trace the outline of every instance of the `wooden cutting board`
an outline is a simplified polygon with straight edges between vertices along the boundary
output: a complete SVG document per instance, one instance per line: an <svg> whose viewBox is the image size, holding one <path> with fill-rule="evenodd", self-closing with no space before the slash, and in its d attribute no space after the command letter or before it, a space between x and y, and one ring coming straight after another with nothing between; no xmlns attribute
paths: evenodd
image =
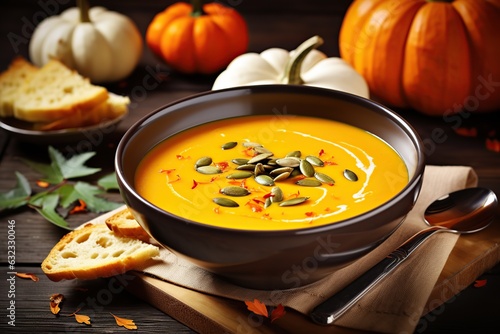
<svg viewBox="0 0 500 334"><path fill-rule="evenodd" d="M334 326L325 327L313 324L305 315L287 309L286 321L275 320L272 324L269 320L264 323L256 322L256 318L251 316L243 302L208 295L191 290L138 273L134 273L138 279L131 280L127 288L131 292L199 333L285 333L289 332L308 333L362 333L362 332ZM479 233L460 236L428 300L423 316L441 305L475 281L482 274L500 262L500 221L498 218L492 225Z"/></svg>

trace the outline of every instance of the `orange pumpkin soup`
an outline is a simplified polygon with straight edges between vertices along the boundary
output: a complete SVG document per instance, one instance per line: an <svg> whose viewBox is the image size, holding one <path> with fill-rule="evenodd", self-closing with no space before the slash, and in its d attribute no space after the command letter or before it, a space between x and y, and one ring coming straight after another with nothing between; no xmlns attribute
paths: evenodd
<svg viewBox="0 0 500 334"><path fill-rule="evenodd" d="M149 152L140 164L135 174L135 185L138 193L153 204L176 215L200 223L230 228L250 230L279 230L305 228L327 224L356 216L377 207L390 199L405 187L408 181L408 172L404 162L395 150L381 139L363 130L343 123L310 117L296 116L248 116L218 121L201 125L170 137Z"/></svg>

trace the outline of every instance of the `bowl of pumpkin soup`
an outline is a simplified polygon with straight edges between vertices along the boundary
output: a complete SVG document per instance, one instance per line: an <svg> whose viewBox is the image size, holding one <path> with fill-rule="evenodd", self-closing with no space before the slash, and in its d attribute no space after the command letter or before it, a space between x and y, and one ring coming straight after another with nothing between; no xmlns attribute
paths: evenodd
<svg viewBox="0 0 500 334"><path fill-rule="evenodd" d="M346 93L313 87L284 85L267 85L234 88L197 94L174 102L151 113L132 126L123 137L117 149L115 164L121 193L136 219L152 237L175 254L237 285L258 289L288 289L310 284L353 262L375 248L398 228L416 200L421 186L424 163L421 141L412 127L396 113L376 102Z"/></svg>

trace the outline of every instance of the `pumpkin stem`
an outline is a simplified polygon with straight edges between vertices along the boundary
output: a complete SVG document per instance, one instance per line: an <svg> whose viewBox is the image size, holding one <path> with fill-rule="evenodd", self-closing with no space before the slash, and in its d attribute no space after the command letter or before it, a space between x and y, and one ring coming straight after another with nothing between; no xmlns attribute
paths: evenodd
<svg viewBox="0 0 500 334"><path fill-rule="evenodd" d="M290 57L286 66L284 76L281 82L284 84L294 84L299 85L304 83L303 79L300 76L302 63L305 58L310 51L318 47L323 44L323 39L318 36L314 36L302 43L295 51L292 57Z"/></svg>
<svg viewBox="0 0 500 334"><path fill-rule="evenodd" d="M194 17L198 17L204 15L203 8L203 1L201 0L191 0L190 2L192 6L191 16Z"/></svg>
<svg viewBox="0 0 500 334"><path fill-rule="evenodd" d="M80 16L80 22L91 22L89 15L89 10L90 8L88 0L77 0L77 7L79 8Z"/></svg>

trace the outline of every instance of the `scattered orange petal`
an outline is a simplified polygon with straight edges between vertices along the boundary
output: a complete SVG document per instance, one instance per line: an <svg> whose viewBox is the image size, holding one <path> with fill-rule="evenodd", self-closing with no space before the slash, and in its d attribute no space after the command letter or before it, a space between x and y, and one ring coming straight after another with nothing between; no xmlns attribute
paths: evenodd
<svg viewBox="0 0 500 334"><path fill-rule="evenodd" d="M481 279L483 280L476 280L474 284L474 288L475 287L479 288L485 286L487 284L487 280L485 279Z"/></svg>
<svg viewBox="0 0 500 334"><path fill-rule="evenodd" d="M191 159L190 158L188 155L187 157L180 155L176 155L176 158L179 160Z"/></svg>
<svg viewBox="0 0 500 334"><path fill-rule="evenodd" d="M71 210L70 210L69 214L73 214L81 212L85 212L86 210L87 205L86 204L83 200L79 199L79 205L77 205Z"/></svg>
<svg viewBox="0 0 500 334"><path fill-rule="evenodd" d="M274 308L271 314L271 322L280 318L286 314L286 312L283 305L281 304L280 304L275 308Z"/></svg>
<svg viewBox="0 0 500 334"><path fill-rule="evenodd" d="M500 141L497 139L493 139L487 138L486 141L486 148L491 151L498 153L500 153Z"/></svg>
<svg viewBox="0 0 500 334"><path fill-rule="evenodd" d="M162 173L167 174L167 175L175 171L175 169L162 169L158 172Z"/></svg>
<svg viewBox="0 0 500 334"><path fill-rule="evenodd" d="M474 127L470 128L460 127L455 129L455 133L456 133L461 136L470 137L476 137L478 133L477 130L478 129Z"/></svg>
<svg viewBox="0 0 500 334"><path fill-rule="evenodd" d="M83 323L89 325L91 325L90 318L89 316L85 315L78 314L76 313L80 310L78 309L73 313L67 316L74 316L76 321L79 323Z"/></svg>
<svg viewBox="0 0 500 334"><path fill-rule="evenodd" d="M214 163L216 167L217 166L221 171L226 171L229 167L229 163L225 161L220 162Z"/></svg>
<svg viewBox="0 0 500 334"><path fill-rule="evenodd" d="M181 180L181 179L180 175L177 174L175 179L170 180L170 178L168 178L168 183L170 184Z"/></svg>
<svg viewBox="0 0 500 334"><path fill-rule="evenodd" d="M38 276L37 276L33 273L18 273L20 272L16 273L16 276L22 278L26 279L30 279L35 282L38 282L39 280Z"/></svg>
<svg viewBox="0 0 500 334"><path fill-rule="evenodd" d="M48 182L40 180L39 180L37 181L36 182L37 186L39 186L41 188L48 188L50 184Z"/></svg>
<svg viewBox="0 0 500 334"><path fill-rule="evenodd" d="M268 311L266 305L261 302L257 299L254 299L254 301L245 301L246 307L247 305L248 310L258 315L261 315L267 317L269 316Z"/></svg>
<svg viewBox="0 0 500 334"><path fill-rule="evenodd" d="M52 313L56 315L57 314L60 312L60 306L59 306L62 302L64 298L65 297L61 294L57 293L50 296L50 309Z"/></svg>
<svg viewBox="0 0 500 334"><path fill-rule="evenodd" d="M119 317L111 313L110 313L115 319L118 326L121 326L126 328L127 329L137 329L137 327L134 322L133 320Z"/></svg>

